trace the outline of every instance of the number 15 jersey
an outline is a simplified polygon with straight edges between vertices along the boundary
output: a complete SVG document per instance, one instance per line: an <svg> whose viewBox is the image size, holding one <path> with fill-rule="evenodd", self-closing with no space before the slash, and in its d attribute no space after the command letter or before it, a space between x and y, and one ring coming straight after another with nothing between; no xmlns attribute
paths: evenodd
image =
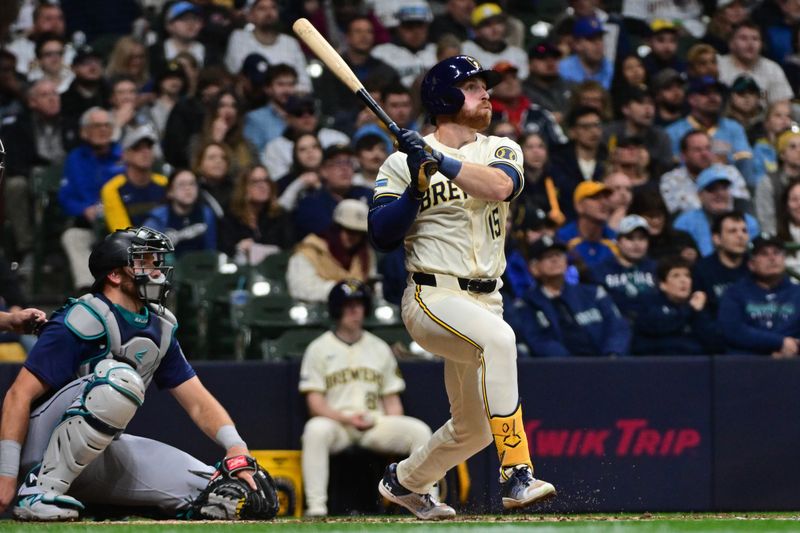
<svg viewBox="0 0 800 533"><path fill-rule="evenodd" d="M507 201L487 201L472 197L439 172L431 176L430 185L423 198L418 215L405 237L406 269L411 272L438 273L467 278L495 278L501 276L505 268L504 244L509 206ZM460 161L492 166L506 166L515 170L523 181L523 157L519 145L507 138L477 134L476 140L457 149L443 145L431 134L424 139L432 148ZM399 197L410 184L410 175L406 163L406 154L395 152L389 156L382 166L376 179L374 199L378 201L388 196ZM522 182L515 195L522 191Z"/></svg>

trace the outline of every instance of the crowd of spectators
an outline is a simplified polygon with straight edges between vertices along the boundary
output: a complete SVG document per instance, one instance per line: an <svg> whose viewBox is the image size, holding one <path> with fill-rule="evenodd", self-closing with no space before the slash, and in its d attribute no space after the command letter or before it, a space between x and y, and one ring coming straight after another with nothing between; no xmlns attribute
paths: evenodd
<svg viewBox="0 0 800 533"><path fill-rule="evenodd" d="M800 0L553 0L539 2L459 0L115 0L113 13L93 13L94 2L24 0L0 47L0 134L6 146L4 261L18 264L17 275L30 277L35 235L32 177L36 168L58 169L63 179L54 200L67 221L59 239L70 268L74 295L93 284L85 262L92 245L103 232L144 223L171 235L178 255L200 250L220 250L234 262L253 264L276 252L291 253L286 283L292 298L324 303L331 287L343 279L382 280L382 297L397 305L405 280L402 250L377 255L366 238L366 217L379 167L394 148L389 131L289 32L292 20L305 15L327 38L396 123L425 134L432 130L418 99L421 76L439 60L463 52L503 74L491 97L494 120L486 133L516 139L523 149L526 185L509 216L504 285L507 318L530 356L754 353L784 357L800 354L800 308L795 281L800 275L800 108Z"/></svg>

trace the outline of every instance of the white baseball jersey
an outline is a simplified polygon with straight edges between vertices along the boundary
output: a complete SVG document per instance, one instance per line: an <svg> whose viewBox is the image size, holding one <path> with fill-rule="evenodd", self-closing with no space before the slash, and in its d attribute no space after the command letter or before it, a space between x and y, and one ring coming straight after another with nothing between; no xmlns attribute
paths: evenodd
<svg viewBox="0 0 800 533"><path fill-rule="evenodd" d="M406 269L410 272L437 273L466 278L494 278L502 276L506 265L504 247L509 204L504 201L487 201L470 197L453 182L440 173L436 172L422 201L419 213L405 237ZM477 134L477 140L457 149L440 144L432 134L425 137L425 141L434 149L459 160L484 165L505 164L515 168L522 181L524 175L522 150L517 143L507 138ZM379 171L375 188L375 200L387 195L398 197L405 191L411 181L406 162L406 154L395 152L389 156ZM517 195L523 189L521 183Z"/></svg>
<svg viewBox="0 0 800 533"><path fill-rule="evenodd" d="M393 43L384 43L373 48L371 55L391 66L398 74L403 85L410 88L419 75L423 74L436 63L436 44L430 43L416 53L407 48Z"/></svg>
<svg viewBox="0 0 800 533"><path fill-rule="evenodd" d="M348 414L369 412L382 415L384 410L381 397L402 392L406 385L401 376L396 360L388 344L376 336L366 331L358 341L351 345L338 338L333 332L329 331L317 338L307 347L301 364L299 388L300 392L305 393L314 391L324 393L329 407Z"/></svg>

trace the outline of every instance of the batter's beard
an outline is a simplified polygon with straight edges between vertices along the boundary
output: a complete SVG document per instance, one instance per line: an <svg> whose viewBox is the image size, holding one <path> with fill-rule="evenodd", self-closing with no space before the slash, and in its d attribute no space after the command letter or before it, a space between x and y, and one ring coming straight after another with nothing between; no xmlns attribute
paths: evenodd
<svg viewBox="0 0 800 533"><path fill-rule="evenodd" d="M456 122L461 125L480 131L486 129L490 125L492 115L490 107L489 109L483 108L484 109L467 110L462 108L456 115Z"/></svg>

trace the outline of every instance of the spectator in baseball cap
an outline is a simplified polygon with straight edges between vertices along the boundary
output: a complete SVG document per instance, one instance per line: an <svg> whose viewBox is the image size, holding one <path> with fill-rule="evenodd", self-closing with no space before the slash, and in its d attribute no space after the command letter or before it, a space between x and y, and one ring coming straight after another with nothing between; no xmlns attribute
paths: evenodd
<svg viewBox="0 0 800 533"><path fill-rule="evenodd" d="M309 234L295 247L287 269L287 282L289 293L293 298L309 302L324 302L331 287L337 282L345 278L354 278L365 282L374 274L376 266L375 255L368 243L367 236L369 208L365 202L351 198L346 198L331 206L329 213L329 226L319 234ZM314 216L319 213L308 214Z"/></svg>
<svg viewBox="0 0 800 533"><path fill-rule="evenodd" d="M533 44L528 50L529 76L524 80L523 89L527 97L533 102L554 114L559 122L563 117L564 110L569 108L569 100L572 90L572 84L564 80L560 75L558 65L561 58L561 52L557 46L547 39Z"/></svg>
<svg viewBox="0 0 800 533"><path fill-rule="evenodd" d="M644 59L644 64L649 76L653 76L658 72L666 68L672 68L680 72L685 71L686 65L678 55L678 40L679 26L673 20L665 19L654 19L650 24L650 34L648 41L651 51Z"/></svg>
<svg viewBox="0 0 800 533"><path fill-rule="evenodd" d="M605 32L603 25L597 17L591 17L580 17L575 20L572 31L575 53L562 60L559 66L559 71L562 77L566 80L578 83L588 80L598 81L607 91L610 87L613 75L613 64L605 57L603 39Z"/></svg>
<svg viewBox="0 0 800 533"><path fill-rule="evenodd" d="M772 235L762 234L753 240L748 266L751 274L730 287L721 299L719 313L719 329L727 345L727 353L765 355L780 358L796 357L800 352L800 308L797 304L800 299L800 286L791 282L786 274L786 260L783 242Z"/></svg>
<svg viewBox="0 0 800 533"><path fill-rule="evenodd" d="M592 270L593 279L599 284L605 287L622 314L631 321L635 319L642 297L656 292L656 263L648 255L650 229L646 220L638 215L627 215L620 222L617 232L617 246L620 253L607 259Z"/></svg>
<svg viewBox="0 0 800 533"><path fill-rule="evenodd" d="M602 262L613 255L616 249L615 234L609 227L607 223L611 213L611 208L609 200L611 192L603 183L592 181L582 181L576 188L574 192L574 203L577 214L577 220L567 224L558 230L556 236L559 241L567 244L570 252L581 259L588 267L592 267Z"/></svg>
<svg viewBox="0 0 800 533"><path fill-rule="evenodd" d="M269 63L261 54L253 53L247 56L242 63L242 67L239 73L239 80L246 109L251 110L263 106L266 102L266 94L264 89L268 78Z"/></svg>
<svg viewBox="0 0 800 533"><path fill-rule="evenodd" d="M706 256L714 252L710 220L733 209L733 197L731 193L731 177L724 165L714 164L704 170L697 176L696 185L701 206L700 208L683 212L674 222L674 227L687 232L693 237L698 246L701 255ZM759 225L755 218L746 213L745 218L749 234L754 238L759 232Z"/></svg>
<svg viewBox="0 0 800 533"><path fill-rule="evenodd" d="M565 277L568 267L566 246L546 235L530 246L528 251L529 269L537 283L529 288L514 308L510 323L515 329L518 339L526 345L531 356L546 357L621 355L627 354L630 337L630 328L604 289L595 285L568 284Z"/></svg>
<svg viewBox="0 0 800 533"><path fill-rule="evenodd" d="M730 88L730 92L724 115L740 123L750 139L755 139L763 129L763 114L764 108L761 88L753 77L743 73L735 79Z"/></svg>
<svg viewBox="0 0 800 533"><path fill-rule="evenodd" d="M651 80L651 87L656 107L656 116L654 122L656 126L663 128L675 122L684 116L686 107L685 99L686 95L686 81L684 75L673 69L664 69L653 76Z"/></svg>
<svg viewBox="0 0 800 533"><path fill-rule="evenodd" d="M463 53L472 56L487 68L501 61L506 61L517 67L519 79L525 79L528 75L528 61L527 54L520 47L509 44L506 37L508 32L507 15L497 3L484 3L474 8L471 16L471 20L475 34L474 39L464 42L462 49Z"/></svg>
<svg viewBox="0 0 800 533"><path fill-rule="evenodd" d="M638 137L642 142L649 155L652 162L659 168L670 168L673 164L673 157L670 145L670 139L663 130L655 125L655 119L656 111L653 97L645 86L630 86L620 97L622 119L606 126L604 133L605 142L611 153L621 139L627 137Z"/></svg>
<svg viewBox="0 0 800 533"><path fill-rule="evenodd" d="M680 152L680 139L691 130L707 131L711 135L713 152L721 159L727 160L728 164L735 165L750 186L754 188L757 178L754 174L753 156L752 149L742 125L731 119L721 116L723 96L726 92L726 86L711 76L690 79L687 94L690 111L688 116L674 123L665 129L672 142L673 156L677 158Z"/></svg>
<svg viewBox="0 0 800 533"><path fill-rule="evenodd" d="M762 231L774 233L781 222L779 214L782 208L781 202L775 200L783 198L787 188L791 183L800 179L800 129L795 125L786 130L778 135L775 141L775 149L778 161L776 170L761 179L756 188L755 199L755 209Z"/></svg>

